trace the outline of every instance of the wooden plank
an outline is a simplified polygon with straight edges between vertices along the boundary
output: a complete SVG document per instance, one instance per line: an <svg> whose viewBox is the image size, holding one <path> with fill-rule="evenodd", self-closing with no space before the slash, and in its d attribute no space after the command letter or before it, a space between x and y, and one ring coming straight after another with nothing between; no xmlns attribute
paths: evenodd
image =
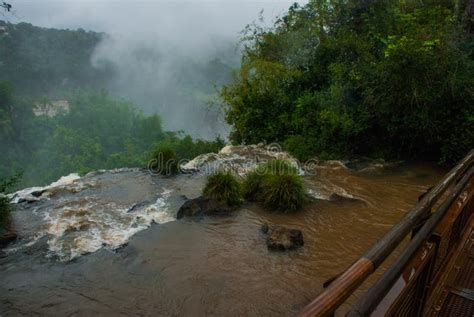
<svg viewBox="0 0 474 317"><path fill-rule="evenodd" d="M465 258L470 256L470 251L472 250L474 241L474 216L472 213L468 222L468 226L463 234L459 244L453 251L454 251L448 262L443 269L441 274L430 295L427 303L426 316L434 317L439 316L445 304L452 287L456 279L456 276L462 272L463 267L463 263L466 263Z"/></svg>

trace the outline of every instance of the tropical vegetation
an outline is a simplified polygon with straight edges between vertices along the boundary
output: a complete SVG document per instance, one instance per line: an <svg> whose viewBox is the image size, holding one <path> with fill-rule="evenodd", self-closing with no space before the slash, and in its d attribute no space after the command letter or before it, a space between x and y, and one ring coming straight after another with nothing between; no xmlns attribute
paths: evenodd
<svg viewBox="0 0 474 317"><path fill-rule="evenodd" d="M436 160L445 163L452 163L467 153L474 145L474 23L466 7L469 1L435 0L420 1L414 0L395 1L391 0L368 1L350 0L310 0L305 6L295 4L269 28L253 25L248 27L243 39L244 49L241 66L232 83L221 89L221 98L225 106L227 119L233 128L230 138L235 143L279 142L288 150L303 160L317 155L323 159L362 156L390 159Z"/></svg>
<svg viewBox="0 0 474 317"><path fill-rule="evenodd" d="M23 170L23 177L16 187L46 184L72 172L77 172L83 174L96 169L110 169L122 167L146 167L156 151L165 147L172 149L182 158L191 159L201 153L218 151L223 144L223 140L210 141L196 140L179 132L163 131L160 115L145 116L130 102L112 97L104 91L79 91L67 97L69 108L52 116L42 113L34 112L41 108L54 107L54 103L46 99L39 103L15 96L13 85L7 82L0 82L0 165L0 179L6 179Z"/></svg>

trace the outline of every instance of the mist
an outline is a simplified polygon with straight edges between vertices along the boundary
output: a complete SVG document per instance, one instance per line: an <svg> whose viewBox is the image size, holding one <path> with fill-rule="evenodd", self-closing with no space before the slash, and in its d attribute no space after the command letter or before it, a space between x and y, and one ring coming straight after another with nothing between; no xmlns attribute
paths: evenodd
<svg viewBox="0 0 474 317"><path fill-rule="evenodd" d="M214 101L218 88L231 80L231 72L239 66L240 54L238 43L241 33L245 26L263 17L263 23L269 25L295 1L267 1L261 2L239 1L176 1L172 2L154 1L47 1L38 2L26 1L11 1L17 14L10 22L26 22L45 27L73 29L79 28L106 33L104 40L96 47L91 59L92 65L97 68L111 66L115 69L115 76L111 81L104 84L112 94L131 100L147 114L157 113L161 115L164 128L171 130L181 130L196 137L210 139L219 135L225 137L228 133L229 128L225 122L222 111Z"/></svg>

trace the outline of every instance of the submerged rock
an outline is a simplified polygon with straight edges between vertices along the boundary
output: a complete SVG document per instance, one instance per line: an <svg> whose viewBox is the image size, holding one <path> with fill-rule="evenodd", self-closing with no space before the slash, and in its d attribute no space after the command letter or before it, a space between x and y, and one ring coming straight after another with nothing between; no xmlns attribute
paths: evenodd
<svg viewBox="0 0 474 317"><path fill-rule="evenodd" d="M217 201L212 199L201 197L195 199L191 199L187 201L182 205L178 211L177 215L177 219L185 217L189 217L207 215L225 215L233 212L236 208L228 205L222 202Z"/></svg>
<svg viewBox="0 0 474 317"><path fill-rule="evenodd" d="M357 203L364 203L364 201L357 198L351 197L346 196L335 193L334 193L329 197L329 201L336 203L342 203L346 202Z"/></svg>
<svg viewBox="0 0 474 317"><path fill-rule="evenodd" d="M150 203L150 201L146 201L138 203L135 204L127 210L127 213L129 213L133 212L138 209L141 208L148 206Z"/></svg>
<svg viewBox="0 0 474 317"><path fill-rule="evenodd" d="M296 249L303 246L304 244L303 234L301 230L296 229L292 229L281 226L269 226L268 224L264 224L261 228L262 232L268 235L266 241L267 246L269 250L276 251L284 251L289 250Z"/></svg>

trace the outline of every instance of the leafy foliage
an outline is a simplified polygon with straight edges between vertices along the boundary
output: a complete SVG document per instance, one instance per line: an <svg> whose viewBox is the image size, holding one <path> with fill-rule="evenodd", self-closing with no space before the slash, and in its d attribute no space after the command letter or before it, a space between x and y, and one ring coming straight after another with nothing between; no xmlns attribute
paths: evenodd
<svg viewBox="0 0 474 317"><path fill-rule="evenodd" d="M1 181L0 182L0 229L1 229L7 225L9 221L9 217L11 212L10 201L6 195L8 190L17 182L21 176L22 175L18 174L9 179Z"/></svg>
<svg viewBox="0 0 474 317"><path fill-rule="evenodd" d="M225 105L228 122L233 125L231 140L236 143L279 142L301 160L317 155L323 158L338 158L356 155L362 155L392 159L397 158L434 159L444 162L454 162L474 146L474 106L474 35L465 31L464 9L447 0L415 1L369 1L313 0L301 8L296 4L269 29L250 25L243 40L245 48L241 66L232 83L221 90L221 98Z"/></svg>
<svg viewBox="0 0 474 317"><path fill-rule="evenodd" d="M160 148L156 149L152 156L152 158L150 162L149 167L153 172L158 173L162 175L169 176L175 174L179 171L179 163L180 159L176 153L172 148L168 147L163 147L165 148Z"/></svg>
<svg viewBox="0 0 474 317"><path fill-rule="evenodd" d="M241 186L239 182L235 176L231 173L226 171L218 171L208 177L206 184L203 190L203 197L214 199L218 201L227 203L229 205L239 205L242 201L242 195Z"/></svg>
<svg viewBox="0 0 474 317"><path fill-rule="evenodd" d="M10 211L10 206L8 198L2 194L0 194L0 229L6 226L11 210Z"/></svg>
<svg viewBox="0 0 474 317"><path fill-rule="evenodd" d="M90 61L93 52L96 46L103 38L104 34L81 30L61 30L36 27L27 23L11 24L0 21L0 26L7 27L7 33L0 35L0 80L12 82L22 95L39 97L43 95L54 95L61 91L73 89L77 87L88 88L105 88L104 83L114 75L113 66L103 62L95 68Z"/></svg>
<svg viewBox="0 0 474 317"><path fill-rule="evenodd" d="M202 136L214 136L218 130L224 133L221 109L207 106L216 98L217 87L229 82L234 65L238 65L238 54L233 41L220 40L218 45L204 55L184 52L167 53L167 46L162 43L151 43L147 41L137 41L132 47L124 46L122 40L118 40L112 35L79 29L75 30L64 30L39 27L26 23L14 24L0 21L0 52L0 81L9 81L15 86L19 96L37 99L46 96L55 100L65 93L73 92L79 89L105 89L114 96L122 96L132 99L146 114L159 113L166 117L166 126L175 129L185 129L189 133L198 133Z"/></svg>
<svg viewBox="0 0 474 317"><path fill-rule="evenodd" d="M134 105L127 101L114 99L105 92L81 91L67 96L69 110L52 117L45 115L34 115L33 110L39 106L30 101L17 98L11 84L0 81L0 148L2 155L0 159L0 177L7 178L19 171L24 171L24 176L18 186L28 186L48 183L72 172L86 173L98 169L109 169L122 167L147 166L152 153L159 148L169 147L178 153L180 157L191 158L204 152L217 152L223 143L222 139L211 142L193 139L180 133L163 131L161 123L161 119L158 115L146 116L139 112ZM53 105L50 101L45 100L45 104Z"/></svg>

